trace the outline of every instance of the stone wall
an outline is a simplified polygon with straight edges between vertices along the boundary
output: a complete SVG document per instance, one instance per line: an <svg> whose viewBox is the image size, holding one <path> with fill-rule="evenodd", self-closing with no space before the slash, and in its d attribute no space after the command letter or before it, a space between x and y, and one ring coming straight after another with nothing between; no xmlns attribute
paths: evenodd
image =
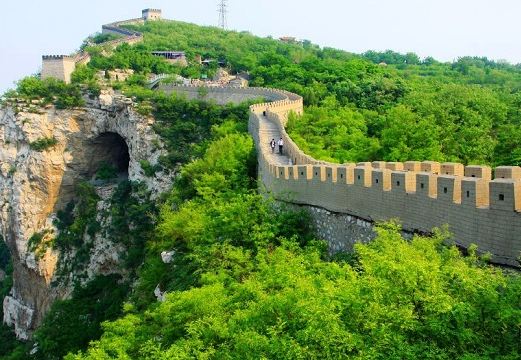
<svg viewBox="0 0 521 360"><path fill-rule="evenodd" d="M495 179L491 180L491 169L485 166L471 166L465 167L461 164L428 162L387 163L381 162L339 165L318 161L303 153L289 137L284 128L289 112L302 113L302 98L284 93L287 99L251 107L249 127L258 147L259 175L266 188L279 200L318 207L331 212L347 214L371 222L397 218L401 221L405 230L429 233L433 228L448 224L456 243L464 247L475 243L481 251L493 253L493 260L501 264L518 265L516 260L521 253L521 167L500 167L495 169ZM266 134L260 126L260 119L264 116L276 124L285 142L285 148L294 165L290 166L277 166L269 162Z"/></svg>
<svg viewBox="0 0 521 360"><path fill-rule="evenodd" d="M124 21L103 25L102 28L102 34L110 34L114 35L127 37L134 36L138 36L142 35L139 32L130 30L121 27L119 26L125 25L142 24L145 22L141 19L135 19L131 20Z"/></svg>
<svg viewBox="0 0 521 360"><path fill-rule="evenodd" d="M246 88L224 87L209 87L191 86L171 84L159 84L158 90L168 93L175 93L189 100L199 99L200 100L211 100L222 105L230 103L239 103L252 100L275 101L284 100L288 98L285 93L274 89L264 88Z"/></svg>
<svg viewBox="0 0 521 360"><path fill-rule="evenodd" d="M327 241L330 255L340 252L347 252L352 251L355 243L366 243L372 240L376 235L373 223L357 217L344 213L332 212L322 208L308 205L301 205L283 202L286 207L293 210L305 210L310 216L311 224L320 239ZM410 236L410 234L405 235Z"/></svg>

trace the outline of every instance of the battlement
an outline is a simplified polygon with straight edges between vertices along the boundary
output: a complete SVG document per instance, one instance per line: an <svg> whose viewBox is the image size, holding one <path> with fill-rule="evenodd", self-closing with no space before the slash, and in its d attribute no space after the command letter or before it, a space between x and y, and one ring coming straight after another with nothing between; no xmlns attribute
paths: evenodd
<svg viewBox="0 0 521 360"><path fill-rule="evenodd" d="M42 60L58 60L69 59L73 60L74 58L73 56L65 55L42 55Z"/></svg>
<svg viewBox="0 0 521 360"><path fill-rule="evenodd" d="M150 21L161 20L162 18L162 10L160 9L149 9L151 8L142 10L142 18L146 21Z"/></svg>
<svg viewBox="0 0 521 360"><path fill-rule="evenodd" d="M158 90L168 93L175 93L188 99L198 99L215 100L218 104L237 103L252 100L263 99L271 102L259 105L254 105L249 109L253 112L265 113L273 109L278 109L290 106L291 101L289 95L285 92L274 89L250 87L246 88L229 86L211 86L211 87L195 85L169 84L165 84L159 83ZM161 78L152 79L152 83L162 80Z"/></svg>
<svg viewBox="0 0 521 360"><path fill-rule="evenodd" d="M280 174L286 174L284 179L289 179L287 174L292 173L292 180L319 180L323 182L338 183L338 179L346 179L342 184L371 188L381 191L405 193L411 195L426 196L455 204L460 204L464 201L468 205L472 204L476 207L482 208L490 205L490 208L499 208L510 211L521 212L521 182L513 179L507 179L501 178L492 180L487 178L440 174L432 172L421 172L391 169L396 165L389 166L383 162L370 163L366 162L355 164L299 164L284 166L276 166L271 168L271 174L280 178ZM474 170L475 166L471 166L469 170ZM309 167L304 172L304 167ZM291 171L287 169L299 169Z"/></svg>
<svg viewBox="0 0 521 360"><path fill-rule="evenodd" d="M284 130L290 112L302 113L302 98L297 95L281 91L276 92L285 98L269 103L251 105L249 129L257 144L259 155L259 174L262 181L275 198L293 203L310 205L372 221L388 220L399 217L405 230L429 233L434 228L447 224L458 244L465 247L475 244L483 251L492 252L494 261L506 264L517 265L516 259L521 252L521 173L521 167L498 167L493 171L489 166L471 165L467 166L457 163L442 163L431 161L386 162L382 161L341 164L334 164L317 160L302 152ZM261 124L262 116L272 122L278 129L285 143L284 149L292 164L284 166L272 164L267 135ZM271 95L274 89L258 89Z"/></svg>

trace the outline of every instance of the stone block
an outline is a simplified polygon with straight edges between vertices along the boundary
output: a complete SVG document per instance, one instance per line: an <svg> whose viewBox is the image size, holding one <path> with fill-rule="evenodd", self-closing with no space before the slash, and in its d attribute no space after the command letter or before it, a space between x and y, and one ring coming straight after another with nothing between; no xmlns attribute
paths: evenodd
<svg viewBox="0 0 521 360"><path fill-rule="evenodd" d="M416 173L416 192L418 195L422 195L426 197L436 198L437 194L437 185L438 175L431 173Z"/></svg>
<svg viewBox="0 0 521 360"><path fill-rule="evenodd" d="M368 167L364 166L358 166L354 168L354 184L366 187L371 187L372 170Z"/></svg>
<svg viewBox="0 0 521 360"><path fill-rule="evenodd" d="M466 177L479 178L490 181L492 178L492 172L490 167L488 166L470 165L465 167L464 176Z"/></svg>
<svg viewBox="0 0 521 360"><path fill-rule="evenodd" d="M521 211L521 182L510 179L496 179L490 182L489 181L490 197L490 209L493 209L509 211Z"/></svg>
<svg viewBox="0 0 521 360"><path fill-rule="evenodd" d="M407 171L418 172L422 171L421 168L421 162L417 161L408 161L404 163L404 169Z"/></svg>
<svg viewBox="0 0 521 360"><path fill-rule="evenodd" d="M320 181L322 182L326 180L326 175L325 166L324 166L317 165L313 166L313 180Z"/></svg>
<svg viewBox="0 0 521 360"><path fill-rule="evenodd" d="M464 205L468 205L474 207L489 207L489 181L478 177L473 178L469 177L461 180L462 193L461 196L461 203Z"/></svg>
<svg viewBox="0 0 521 360"><path fill-rule="evenodd" d="M439 174L441 169L440 163L439 162L429 161L425 161L421 163L421 171L435 174Z"/></svg>
<svg viewBox="0 0 521 360"><path fill-rule="evenodd" d="M446 162L441 164L441 173L439 174L445 175L460 176L464 176L464 168L463 164L450 162Z"/></svg>
<svg viewBox="0 0 521 360"><path fill-rule="evenodd" d="M495 179L506 179L521 180L521 167L517 166L501 166L495 168Z"/></svg>
<svg viewBox="0 0 521 360"><path fill-rule="evenodd" d="M400 162L390 162L386 163L386 169L393 171L403 171L404 169L404 164Z"/></svg>
<svg viewBox="0 0 521 360"><path fill-rule="evenodd" d="M297 175L299 179L303 179L310 180L313 178L313 167L310 165L300 165L298 166L297 167Z"/></svg>
<svg viewBox="0 0 521 360"><path fill-rule="evenodd" d="M408 192L406 193L412 193L416 191L416 177L413 172L391 171L391 186L392 190L400 193Z"/></svg>
<svg viewBox="0 0 521 360"><path fill-rule="evenodd" d="M386 169L373 169L372 174L372 187L383 191L390 191L391 189L391 171Z"/></svg>
<svg viewBox="0 0 521 360"><path fill-rule="evenodd" d="M326 181L336 183L337 181L337 166L327 166L325 167L326 175Z"/></svg>
<svg viewBox="0 0 521 360"><path fill-rule="evenodd" d="M461 203L461 178L457 176L451 175L438 175L437 193L437 197L438 201L452 202L457 203Z"/></svg>
<svg viewBox="0 0 521 360"><path fill-rule="evenodd" d="M372 167L375 169L385 169L386 167L386 162L384 161L376 161L372 162Z"/></svg>

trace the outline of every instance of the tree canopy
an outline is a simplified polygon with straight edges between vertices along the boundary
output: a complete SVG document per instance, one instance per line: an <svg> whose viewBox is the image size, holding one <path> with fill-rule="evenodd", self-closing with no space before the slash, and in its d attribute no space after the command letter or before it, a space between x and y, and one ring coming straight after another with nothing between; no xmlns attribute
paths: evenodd
<svg viewBox="0 0 521 360"><path fill-rule="evenodd" d="M19 82L18 94L29 99L42 98L70 107L81 104L80 90L87 87L92 95L99 91L95 79L96 71L122 68L136 71L126 82L112 84L138 102L137 112L155 117L154 129L162 138L166 153L157 166L141 162L148 175L159 169L178 174L171 192L152 202L142 184L123 182L116 188L110 207L110 229L99 229L96 219L96 195L90 187L86 200L58 214L57 223L67 236L60 238L65 248L82 245L83 232L102 231L129 249L122 262L126 279L107 275L77 288L71 299L57 302L34 337L39 344L35 355L27 355L33 344L16 348L6 335L0 354L3 359L52 359L64 356L68 359L343 359L518 359L521 355L521 277L491 266L472 246L464 257L445 231L436 230L433 237L415 235L411 240L403 239L398 222L379 224L374 242L356 245L353 252L329 255L326 244L316 237L308 212L279 205L258 192L255 149L246 129L248 105L222 106L159 94L143 87L150 72L198 77L214 73L217 65L207 67L193 62L197 55L225 62L232 71L249 71L252 86L271 86L303 95L307 109L301 117L290 115L287 131L304 151L320 159L339 162L374 160L447 160L467 163L521 164L520 67L479 58L462 58L452 64L389 51L357 55L305 42L290 44L267 38L178 22L159 21L131 27L144 33L144 42L133 46L123 45L111 52L104 52L102 35L84 47L93 56L90 65L77 68L71 85L29 78ZM152 50L185 50L191 64L183 69L150 54ZM10 265L5 249L0 247L0 266L8 275L1 287L4 295L10 286ZM162 262L161 252L173 253L172 263ZM154 289L166 292L165 301L156 301Z"/></svg>

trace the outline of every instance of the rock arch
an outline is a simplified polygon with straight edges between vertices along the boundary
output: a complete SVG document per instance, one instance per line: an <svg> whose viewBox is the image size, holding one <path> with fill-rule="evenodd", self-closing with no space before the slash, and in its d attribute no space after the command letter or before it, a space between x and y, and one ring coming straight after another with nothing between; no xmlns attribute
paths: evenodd
<svg viewBox="0 0 521 360"><path fill-rule="evenodd" d="M116 132L104 132L89 141L87 150L88 154L87 168L85 170L87 178L92 178L100 169L105 164L114 168L119 176L128 177L130 157L129 148L124 138Z"/></svg>

